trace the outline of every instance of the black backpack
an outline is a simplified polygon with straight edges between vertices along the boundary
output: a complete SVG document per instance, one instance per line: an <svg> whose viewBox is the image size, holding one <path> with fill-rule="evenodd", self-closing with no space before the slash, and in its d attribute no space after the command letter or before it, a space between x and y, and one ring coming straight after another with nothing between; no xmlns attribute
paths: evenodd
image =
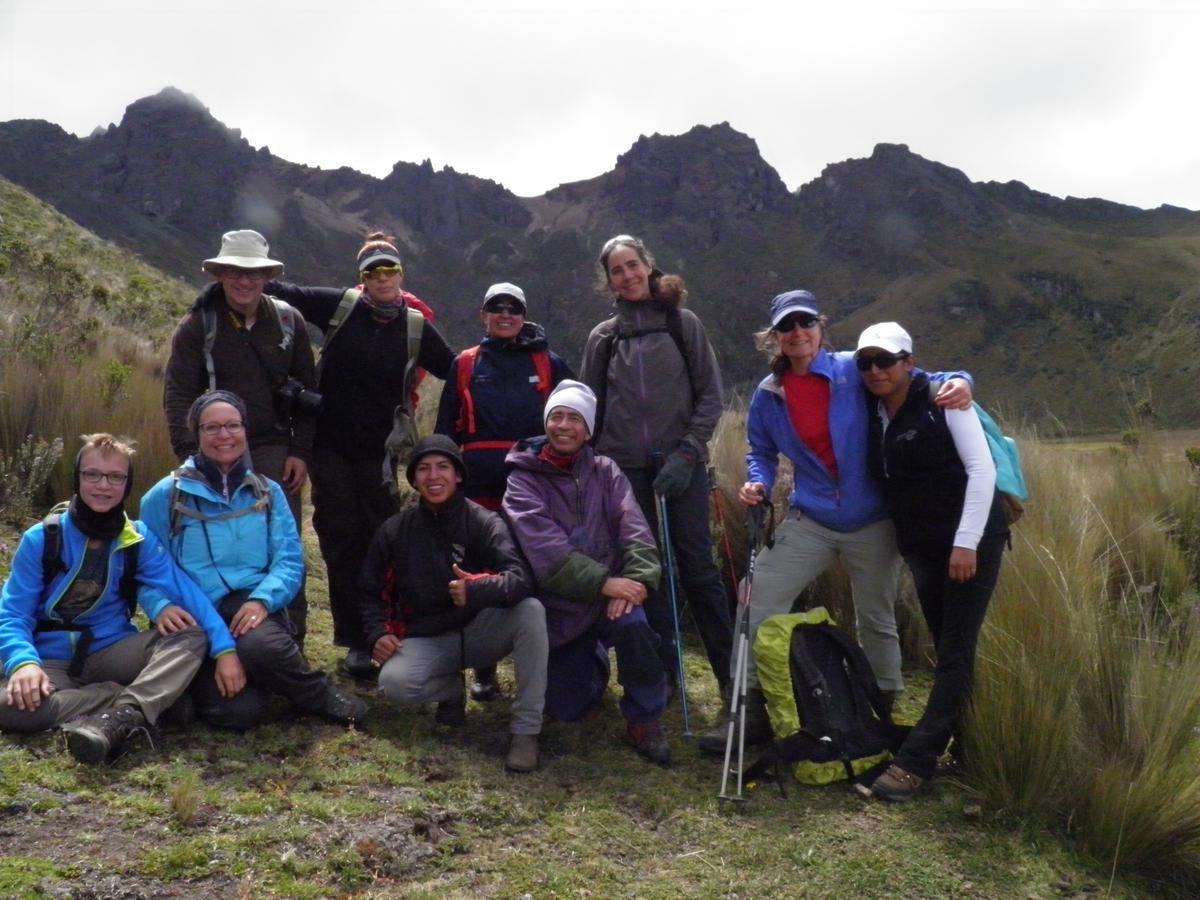
<svg viewBox="0 0 1200 900"><path fill-rule="evenodd" d="M744 773L750 781L783 764L790 764L795 778L804 784L822 785L841 780L856 780L885 766L910 729L894 723L863 650L836 626L822 606L800 613L773 616L758 627L754 649L760 684L766 700L775 740L771 748Z"/></svg>

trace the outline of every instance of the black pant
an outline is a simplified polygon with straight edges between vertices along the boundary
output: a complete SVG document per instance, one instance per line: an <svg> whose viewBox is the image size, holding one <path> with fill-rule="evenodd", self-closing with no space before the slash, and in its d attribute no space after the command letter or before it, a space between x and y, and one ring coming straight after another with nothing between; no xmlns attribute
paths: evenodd
<svg viewBox="0 0 1200 900"><path fill-rule="evenodd" d="M977 639L999 574L1001 560L1007 534L984 537L978 545L976 575L966 583L959 584L948 578L949 552L929 554L906 553L904 557L912 573L920 605L934 639L937 659L933 685L924 713L909 734L897 755L896 762L904 769L922 778L930 778L935 772L937 758L946 748L958 725L971 693Z"/></svg>
<svg viewBox="0 0 1200 900"><path fill-rule="evenodd" d="M326 704L332 686L323 674L312 669L295 642L286 615L277 611L255 628L236 639L236 650L247 675L247 686L233 698L221 697L215 681L215 661L209 658L193 681L190 689L197 708L197 715L216 726L244 730L263 723L268 694L275 693L290 700L297 711L303 714L319 710ZM249 597L249 591L236 591L223 598L217 609L227 624Z"/></svg>
<svg viewBox="0 0 1200 900"><path fill-rule="evenodd" d="M366 650L357 601L357 582L370 542L378 529L398 507L381 479L382 458L360 461L351 460L337 452L319 447L315 452L312 482L313 522L326 568L329 585L329 601L334 627L334 644Z"/></svg>
<svg viewBox="0 0 1200 900"><path fill-rule="evenodd" d="M686 595L713 672L722 688L729 680L732 645L732 623L730 615L730 600L713 559L709 514L709 490L707 472L699 462L694 468L691 481L682 496L667 500L670 536L675 558L676 576ZM644 606L651 625L661 639L659 653L670 678L674 681L678 672L670 606L668 576L664 554L663 580L659 590L650 594ZM636 498L657 540L659 535L657 503L653 488L654 471L648 469L623 469L633 487Z"/></svg>

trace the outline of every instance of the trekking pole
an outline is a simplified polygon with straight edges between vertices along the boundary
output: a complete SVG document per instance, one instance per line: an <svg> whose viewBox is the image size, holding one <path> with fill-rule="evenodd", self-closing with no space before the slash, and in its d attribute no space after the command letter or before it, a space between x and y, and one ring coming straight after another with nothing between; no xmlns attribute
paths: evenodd
<svg viewBox="0 0 1200 900"><path fill-rule="evenodd" d="M751 605L754 570L764 515L764 503L749 508L748 537L749 546L744 597L739 596L738 621L736 632L736 654L732 694L727 720L727 732L721 788L717 799L732 802L744 802L743 784L748 667L749 645L749 620ZM728 783L731 767L735 730L737 734L736 794L728 794Z"/></svg>
<svg viewBox="0 0 1200 900"><path fill-rule="evenodd" d="M735 599L738 593L736 573L734 567L733 553L728 528L724 511L724 504L717 479L716 467L710 467L708 471L710 490L716 511L716 517L722 534L725 556L729 568L730 582Z"/></svg>
<svg viewBox="0 0 1200 900"><path fill-rule="evenodd" d="M662 544L664 568L668 585L677 670L677 676L683 724L683 737L688 740L693 736L690 725L685 672L676 582L676 569L674 553L671 542L669 521L666 498L660 494L656 494L656 498L662 533Z"/></svg>

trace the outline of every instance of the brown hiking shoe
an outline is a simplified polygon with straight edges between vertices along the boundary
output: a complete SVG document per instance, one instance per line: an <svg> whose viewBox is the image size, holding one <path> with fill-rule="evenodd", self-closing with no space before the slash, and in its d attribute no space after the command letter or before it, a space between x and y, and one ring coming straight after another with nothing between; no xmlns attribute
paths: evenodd
<svg viewBox="0 0 1200 900"><path fill-rule="evenodd" d="M512 734L510 744L505 763L506 770L516 773L526 773L534 771L538 768L539 756L538 735Z"/></svg>
<svg viewBox="0 0 1200 900"><path fill-rule="evenodd" d="M911 799L917 792L925 780L894 763L872 783L870 790L876 797L892 802L905 802Z"/></svg>
<svg viewBox="0 0 1200 900"><path fill-rule="evenodd" d="M663 766L669 765L671 758L670 748L664 731L659 721L644 723L628 723L625 737L626 741L632 745L637 752L648 760Z"/></svg>

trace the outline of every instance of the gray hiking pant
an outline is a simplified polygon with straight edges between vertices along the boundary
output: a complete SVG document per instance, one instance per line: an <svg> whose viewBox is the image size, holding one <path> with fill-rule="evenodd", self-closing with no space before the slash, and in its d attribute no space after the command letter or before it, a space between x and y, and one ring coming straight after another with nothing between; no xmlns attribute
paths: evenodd
<svg viewBox="0 0 1200 900"><path fill-rule="evenodd" d="M490 608L482 610L462 629L431 636L405 638L402 646L383 666L379 675L379 685L386 698L398 704L415 704L458 700L463 694L463 669L494 665L507 656L512 656L517 688L512 707L511 734L540 734L545 696L548 647L544 610L539 600L530 596L508 609Z"/></svg>
<svg viewBox="0 0 1200 900"><path fill-rule="evenodd" d="M892 691L902 690L901 658L895 614L899 577L902 560L896 545L894 526L889 518L852 532L840 532L825 527L793 509L776 529L773 547L763 549L756 560L750 614L750 642L752 647L758 627L768 616L790 612L797 596L841 555L850 575L858 638L881 690ZM755 661L751 652L748 662L747 684L754 687L758 682Z"/></svg>
<svg viewBox="0 0 1200 900"><path fill-rule="evenodd" d="M282 484L283 469L288 455L288 446L279 444L269 444L255 448L251 453L253 467L256 472L280 483L295 521L298 533L303 536L302 498L300 493L291 493ZM298 646L303 650L307 629L306 575L297 594L286 607L294 638Z"/></svg>
<svg viewBox="0 0 1200 900"><path fill-rule="evenodd" d="M185 692L204 660L207 649L207 637L199 627L192 627L163 638L155 629L139 632L88 656L77 679L68 674L70 660L44 660L41 666L56 689L33 712L25 711L9 705L6 698L7 679L0 683L0 731L33 732L49 729L79 716L100 712L117 705L136 705L151 724Z"/></svg>

